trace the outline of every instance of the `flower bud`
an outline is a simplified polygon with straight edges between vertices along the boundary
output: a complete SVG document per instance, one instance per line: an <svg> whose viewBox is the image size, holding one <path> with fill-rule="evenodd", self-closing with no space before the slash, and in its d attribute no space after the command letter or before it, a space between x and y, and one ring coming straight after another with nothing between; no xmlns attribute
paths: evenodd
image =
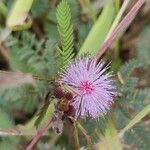
<svg viewBox="0 0 150 150"><path fill-rule="evenodd" d="M68 100L72 100L73 98L73 94L71 92L67 92L65 95L65 98Z"/></svg>

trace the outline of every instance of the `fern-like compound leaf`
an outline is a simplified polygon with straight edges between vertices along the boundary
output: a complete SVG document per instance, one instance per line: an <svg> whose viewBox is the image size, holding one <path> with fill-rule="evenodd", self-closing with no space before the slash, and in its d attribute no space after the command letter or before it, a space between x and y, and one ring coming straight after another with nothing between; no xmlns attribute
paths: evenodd
<svg viewBox="0 0 150 150"><path fill-rule="evenodd" d="M57 15L56 13L58 24L58 29L60 37L61 43L61 47L62 45L61 50L59 47L59 51L61 56L61 60L62 68L65 68L69 62L70 62L74 55L73 50L73 45L74 47L73 40L74 42L73 32L73 28L71 24L71 12L66 0L62 0L60 4L58 5L57 10Z"/></svg>

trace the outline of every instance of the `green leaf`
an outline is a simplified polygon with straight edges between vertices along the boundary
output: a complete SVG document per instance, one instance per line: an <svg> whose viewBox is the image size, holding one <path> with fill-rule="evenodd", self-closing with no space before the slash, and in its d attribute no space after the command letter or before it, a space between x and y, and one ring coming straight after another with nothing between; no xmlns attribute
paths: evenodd
<svg viewBox="0 0 150 150"><path fill-rule="evenodd" d="M0 14L1 14L5 16L8 14L8 10L4 3L2 2L0 2Z"/></svg>
<svg viewBox="0 0 150 150"><path fill-rule="evenodd" d="M80 56L88 53L93 55L96 54L96 53L102 45L107 35L107 33L108 33L111 26L113 20L115 16L115 8L114 4L112 0L110 0L106 6L104 8L101 15L99 17L94 25L90 31L87 37L80 50L78 54Z"/></svg>
<svg viewBox="0 0 150 150"><path fill-rule="evenodd" d="M143 109L142 110L142 111L137 114L129 123L125 128L121 130L120 135L121 136L127 131L131 128L136 124L141 121L142 117L143 118L150 113L150 104Z"/></svg>
<svg viewBox="0 0 150 150"><path fill-rule="evenodd" d="M73 52L74 41L73 34L73 28L71 24L71 12L69 6L66 1L67 0L62 0L60 4L58 5L57 10L57 15L56 13L58 24L58 29L60 36L61 43L62 49L59 48L60 54L61 56L62 68L66 67L66 65L70 62L74 55Z"/></svg>
<svg viewBox="0 0 150 150"><path fill-rule="evenodd" d="M17 150L17 146L19 142L19 138L15 137L0 137L0 149L7 150L11 150L9 149L13 150ZM0 128L5 129L9 128L14 127L14 125L13 120L12 120L10 115L5 111L3 110L5 109L0 108Z"/></svg>
<svg viewBox="0 0 150 150"><path fill-rule="evenodd" d="M37 99L38 99L38 94L39 94L35 88L29 85L23 85L25 86L20 86L12 88L4 89L0 89L0 105L6 109L7 110L13 111L14 109L20 111L18 110L23 111L30 113L34 111L38 104L39 103ZM9 102L9 106L8 104Z"/></svg>
<svg viewBox="0 0 150 150"><path fill-rule="evenodd" d="M15 38L12 39L16 39L16 43L8 47L11 49L10 54L11 55L10 62L10 67L14 70L18 70L24 72L30 72L37 75L38 74L42 75L45 68L45 66L42 60L42 58L39 54L39 53L42 49L43 43L43 41L38 41L35 36L35 35L30 33L26 31L23 32L17 35L19 39Z"/></svg>
<svg viewBox="0 0 150 150"><path fill-rule="evenodd" d="M1 108L0 109L0 128L9 128L13 126L13 122L10 116Z"/></svg>
<svg viewBox="0 0 150 150"><path fill-rule="evenodd" d="M38 124L39 128L46 122L49 117L53 116L55 110L54 109L54 102L51 102L49 106L48 104L48 108L46 110L46 114L44 111L45 116L44 114L43 118L40 118L43 120L40 120L40 124ZM31 120L21 127L21 129L26 130L27 129L31 129L32 130L36 129L35 126L36 122L38 118L38 117L36 114Z"/></svg>
<svg viewBox="0 0 150 150"><path fill-rule="evenodd" d="M38 127L38 126L41 122L46 114L48 107L49 109L50 101L48 101L46 102L45 103L41 108L38 114L37 115L38 117L35 122L35 126Z"/></svg>
<svg viewBox="0 0 150 150"><path fill-rule="evenodd" d="M150 137L150 133L148 128L144 125L142 124L138 124L136 125L131 129L126 132L124 138L126 143L127 143L132 147L133 147L138 150L148 150L150 146L150 142L149 141Z"/></svg>
<svg viewBox="0 0 150 150"><path fill-rule="evenodd" d="M33 16L35 17L39 17L44 13L47 11L48 11L49 5L48 0L40 1L42 0L35 0L37 1L33 1L33 5L31 11Z"/></svg>

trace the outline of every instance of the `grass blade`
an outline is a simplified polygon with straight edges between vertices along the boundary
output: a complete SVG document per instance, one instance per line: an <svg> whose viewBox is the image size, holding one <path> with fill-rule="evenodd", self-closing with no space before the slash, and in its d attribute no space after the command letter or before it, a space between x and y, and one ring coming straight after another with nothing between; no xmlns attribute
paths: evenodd
<svg viewBox="0 0 150 150"><path fill-rule="evenodd" d="M110 0L106 6L104 7L103 11L95 23L88 35L79 52L78 55L79 56L89 53L87 54L91 54L94 55L102 45L111 26L113 20L115 16L115 8L112 0Z"/></svg>
<svg viewBox="0 0 150 150"><path fill-rule="evenodd" d="M150 104L147 106L133 118L125 128L121 130L120 134L118 135L120 136L124 136L122 135L136 124L140 122L142 118L143 118L150 113Z"/></svg>

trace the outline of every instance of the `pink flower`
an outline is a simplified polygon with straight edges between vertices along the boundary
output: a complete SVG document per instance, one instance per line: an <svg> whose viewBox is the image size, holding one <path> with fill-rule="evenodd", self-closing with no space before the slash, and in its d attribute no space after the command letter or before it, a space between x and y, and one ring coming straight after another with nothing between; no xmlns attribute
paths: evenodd
<svg viewBox="0 0 150 150"><path fill-rule="evenodd" d="M114 81L111 79L112 75L111 73L105 73L108 68L109 67L104 67L104 63L105 62L101 61L97 64L96 65L96 60L93 60L89 58L81 58L76 60L66 68L65 72L62 74L60 80L61 82L70 86L79 93L79 94L74 97L74 100L72 104L74 107L76 111L76 117L80 116L80 117L84 118L88 117L97 118L107 112L107 110L111 107L109 106L113 103L113 99L116 94L116 90L114 85Z"/></svg>

